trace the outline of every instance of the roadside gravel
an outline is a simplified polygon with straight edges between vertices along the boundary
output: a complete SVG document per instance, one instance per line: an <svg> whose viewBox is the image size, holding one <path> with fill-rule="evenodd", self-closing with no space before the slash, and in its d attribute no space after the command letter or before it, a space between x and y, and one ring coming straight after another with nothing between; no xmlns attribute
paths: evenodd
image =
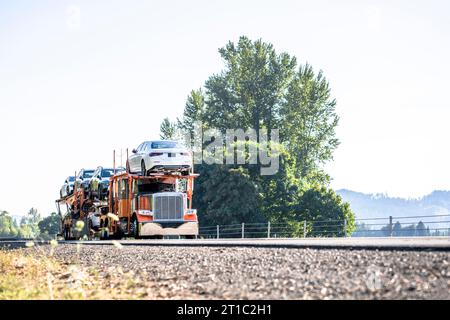
<svg viewBox="0 0 450 320"><path fill-rule="evenodd" d="M154 299L334 299L450 299L450 252L401 251L306 249L267 248L193 247L121 246L104 246L63 244L54 248L54 257L61 263L68 266L75 265L96 272L105 281L105 285L113 287L123 279L128 279L130 289L139 293L139 297ZM32 248L26 250L37 253L50 248L37 250Z"/></svg>

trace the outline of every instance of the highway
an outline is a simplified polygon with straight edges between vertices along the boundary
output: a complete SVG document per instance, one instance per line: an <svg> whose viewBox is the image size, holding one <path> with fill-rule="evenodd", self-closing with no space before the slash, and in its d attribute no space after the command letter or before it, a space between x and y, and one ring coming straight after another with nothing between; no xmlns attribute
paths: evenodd
<svg viewBox="0 0 450 320"><path fill-rule="evenodd" d="M203 239L191 240L177 239L155 240L124 240L118 242L123 245L162 246L177 246L226 247L254 247L277 248L314 248L361 249L369 249L410 250L439 250L450 251L450 237L408 237L403 238L316 238L294 239ZM95 245L102 245L109 244L114 245L114 241L91 241L83 243Z"/></svg>
<svg viewBox="0 0 450 320"><path fill-rule="evenodd" d="M4 246L33 255L37 258L46 259L50 256L69 272L60 275L61 279L70 283L89 273L101 276L101 283L108 288L120 287L125 278L131 283L126 295L138 295L144 299L450 299L450 238L356 238L316 239L257 239L179 240L175 239L159 240L85 241L62 241L52 247L46 242L37 242L31 247L30 242L13 240L1 242Z"/></svg>
<svg viewBox="0 0 450 320"><path fill-rule="evenodd" d="M403 250L429 250L450 251L450 237L406 237L352 238L324 238L276 239L196 239L192 240L178 239L174 239L152 240L148 239L136 240L102 240L80 241L59 241L59 243L74 244L80 243L87 245L115 245L118 243L125 246L188 246L211 247L254 247L277 248L299 248L350 249ZM6 239L0 242L0 246L10 245L16 247L21 247L26 245L31 240L20 240ZM36 241L36 244L44 244L48 242Z"/></svg>

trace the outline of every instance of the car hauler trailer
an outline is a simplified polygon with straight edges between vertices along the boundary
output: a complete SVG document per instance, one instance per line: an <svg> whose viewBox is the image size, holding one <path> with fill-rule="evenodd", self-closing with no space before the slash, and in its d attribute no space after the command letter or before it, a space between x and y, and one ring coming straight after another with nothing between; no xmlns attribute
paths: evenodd
<svg viewBox="0 0 450 320"><path fill-rule="evenodd" d="M100 216L101 239L129 237L139 238L146 237L161 238L167 236L174 236L190 238L195 238L198 234L198 223L196 210L192 208L192 200L194 184L194 179L199 176L192 173L186 176L177 174L152 174L148 176L135 175L126 172L111 177L109 191L109 212Z"/></svg>
<svg viewBox="0 0 450 320"><path fill-rule="evenodd" d="M175 174L153 174L149 176L136 175L124 172L113 176L110 180L108 198L104 201L88 198L83 188L76 188L72 195L56 200L57 211L61 218L60 235L66 240L91 239L97 237L101 239L120 239L124 237L143 238L141 237L158 238L169 236L175 236L189 238L195 238L198 234L198 222L196 209L192 209L192 201L194 180L199 174L190 174L186 176Z"/></svg>
<svg viewBox="0 0 450 320"><path fill-rule="evenodd" d="M107 214L109 208L107 201L92 200L86 197L86 192L80 188L74 190L73 194L63 198L56 200L56 208L61 220L60 227L60 236L64 237L65 240L75 240L83 238L85 236L89 239L95 236L95 232L99 232L99 220L101 214Z"/></svg>

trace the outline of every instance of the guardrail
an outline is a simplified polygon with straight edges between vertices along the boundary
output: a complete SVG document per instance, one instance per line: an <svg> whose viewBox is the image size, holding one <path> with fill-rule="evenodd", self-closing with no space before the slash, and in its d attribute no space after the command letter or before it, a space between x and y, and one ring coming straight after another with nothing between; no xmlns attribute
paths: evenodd
<svg viewBox="0 0 450 320"><path fill-rule="evenodd" d="M419 215L417 216L398 216L380 217L360 219L355 219L355 229L351 232L349 223L345 219L337 220L307 220L287 223L281 222L253 223L246 223L223 225L216 225L201 227L199 229L199 237L204 238L287 238L297 237L301 238L312 237L406 237L429 236L450 236L450 215Z"/></svg>

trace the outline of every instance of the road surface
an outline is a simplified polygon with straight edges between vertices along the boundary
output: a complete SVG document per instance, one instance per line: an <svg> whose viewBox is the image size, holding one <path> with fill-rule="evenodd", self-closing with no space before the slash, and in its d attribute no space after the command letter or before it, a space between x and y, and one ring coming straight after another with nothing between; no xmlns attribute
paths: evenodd
<svg viewBox="0 0 450 320"><path fill-rule="evenodd" d="M20 249L37 256L48 256L52 249L54 258L70 270L70 279L78 279L80 274L95 272L109 288L127 281L130 292L138 292L143 299L292 299L450 299L450 255L448 238L409 238L375 239L350 238L346 239L252 240L148 240L100 241L62 243L51 249L50 245L36 246Z"/></svg>

